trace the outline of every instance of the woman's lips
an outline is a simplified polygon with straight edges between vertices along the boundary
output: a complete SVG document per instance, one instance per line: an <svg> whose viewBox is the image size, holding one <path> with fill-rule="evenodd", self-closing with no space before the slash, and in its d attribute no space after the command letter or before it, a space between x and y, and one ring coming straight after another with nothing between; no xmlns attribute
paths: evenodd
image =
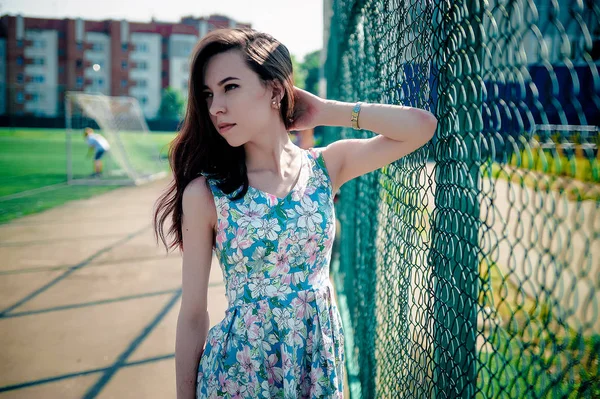
<svg viewBox="0 0 600 399"><path fill-rule="evenodd" d="M221 133L224 133L228 131L236 125L237 124L229 124L224 126L219 129Z"/></svg>

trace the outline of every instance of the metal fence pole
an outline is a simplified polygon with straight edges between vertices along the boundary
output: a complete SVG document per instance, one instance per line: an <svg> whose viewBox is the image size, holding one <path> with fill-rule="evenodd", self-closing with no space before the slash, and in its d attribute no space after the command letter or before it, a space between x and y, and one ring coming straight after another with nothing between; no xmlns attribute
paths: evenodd
<svg viewBox="0 0 600 399"><path fill-rule="evenodd" d="M481 161L480 150L481 115L483 83L481 79L482 20L483 5L481 0L469 0L463 3L438 1L433 17L434 30L433 41L434 67L439 71L437 114L439 120L438 141L435 151L436 175L435 209L433 214L432 243L430 261L433 267L435 304L434 309L435 352L434 381L436 398L475 398L477 379L477 357L476 342L479 283L479 249L478 240L481 223L479 202Z"/></svg>
<svg viewBox="0 0 600 399"><path fill-rule="evenodd" d="M72 112L73 112L71 99L71 95L68 91L65 95L65 124L66 128L65 135L66 151L66 155L67 183L70 185L73 179L72 156Z"/></svg>

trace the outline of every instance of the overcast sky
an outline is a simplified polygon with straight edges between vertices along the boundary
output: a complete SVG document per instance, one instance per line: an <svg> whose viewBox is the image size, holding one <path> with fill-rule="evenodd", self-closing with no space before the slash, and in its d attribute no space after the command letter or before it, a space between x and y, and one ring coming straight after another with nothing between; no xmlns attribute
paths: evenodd
<svg viewBox="0 0 600 399"><path fill-rule="evenodd" d="M240 22L251 23L253 28L269 33L287 46L291 53L301 59L304 55L322 47L323 25L323 5L321 0L215 0L211 1L201 0L190 1L186 0L0 0L0 14L21 14L26 17L67 18L79 17L92 20L115 19L124 19L137 22L149 22L153 16L158 21L177 22L182 16L191 15L198 17L213 14L221 14Z"/></svg>

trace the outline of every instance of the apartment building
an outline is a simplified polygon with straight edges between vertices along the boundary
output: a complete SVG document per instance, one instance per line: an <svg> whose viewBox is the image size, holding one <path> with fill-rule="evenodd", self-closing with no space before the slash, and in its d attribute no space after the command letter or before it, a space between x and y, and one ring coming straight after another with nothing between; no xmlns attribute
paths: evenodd
<svg viewBox="0 0 600 399"><path fill-rule="evenodd" d="M138 99L147 119L156 118L160 105L162 89L170 86L187 95L189 67L189 57L198 40L212 30L227 27L251 27L246 23L239 23L224 16L216 15L198 18L189 16L176 23L153 21L146 23L113 20L95 21L76 19L44 19L5 15L0 18L0 115L26 115L56 117L64 114L64 97L66 91L78 91L116 96L132 96Z"/></svg>

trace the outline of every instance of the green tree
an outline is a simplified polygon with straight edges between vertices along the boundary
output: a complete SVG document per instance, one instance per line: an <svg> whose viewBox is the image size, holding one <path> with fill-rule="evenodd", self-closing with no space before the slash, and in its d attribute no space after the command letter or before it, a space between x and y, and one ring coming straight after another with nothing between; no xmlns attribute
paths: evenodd
<svg viewBox="0 0 600 399"><path fill-rule="evenodd" d="M171 87L167 87L167 88L163 90L162 95L160 107L158 113L158 118L169 119L180 119L184 112L185 101L180 91Z"/></svg>
<svg viewBox="0 0 600 399"><path fill-rule="evenodd" d="M304 90L305 86L306 71L303 69L302 64L297 61L296 57L292 54L291 57L293 67L294 77L294 85Z"/></svg>
<svg viewBox="0 0 600 399"><path fill-rule="evenodd" d="M301 66L305 73L305 85L304 90L316 95L320 94L319 93L320 62L320 50L318 50L313 52L306 55L304 60Z"/></svg>

